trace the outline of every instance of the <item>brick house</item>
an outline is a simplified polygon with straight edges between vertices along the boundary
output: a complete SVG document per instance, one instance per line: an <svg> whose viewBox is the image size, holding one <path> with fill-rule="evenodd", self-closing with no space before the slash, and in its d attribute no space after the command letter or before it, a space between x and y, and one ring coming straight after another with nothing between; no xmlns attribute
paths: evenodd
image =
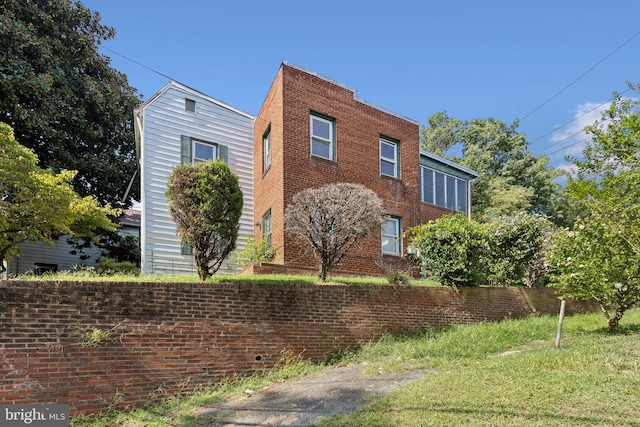
<svg viewBox="0 0 640 427"><path fill-rule="evenodd" d="M375 191L382 200L390 219L379 233L365 240L348 255L333 273L380 275L392 270L408 268L404 256L407 248L401 234L407 229L453 211L470 212L471 181L477 177L476 173L459 165L420 150L419 123L358 99L353 90L341 84L284 61L254 122L254 236L267 235L276 251L276 262L288 268L315 271L317 262L309 250L297 244L284 230L284 211L296 193L302 189L338 182L360 183Z"/></svg>

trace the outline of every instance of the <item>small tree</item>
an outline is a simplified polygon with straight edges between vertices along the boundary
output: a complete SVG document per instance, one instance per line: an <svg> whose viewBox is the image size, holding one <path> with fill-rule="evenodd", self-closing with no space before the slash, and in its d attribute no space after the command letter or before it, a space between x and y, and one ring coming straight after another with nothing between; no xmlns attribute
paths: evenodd
<svg viewBox="0 0 640 427"><path fill-rule="evenodd" d="M169 176L167 195L170 213L177 227L177 233L184 243L192 246L194 254L195 263L200 279L204 281L218 270L225 259L235 249L243 203L242 193L237 177L223 161L217 160L189 165L182 165L175 168Z"/></svg>
<svg viewBox="0 0 640 427"><path fill-rule="evenodd" d="M410 245L418 249L419 257L423 267L429 275L447 286L477 286L485 281L484 274L484 269L481 264L482 253L486 253L486 246L483 242L484 231L482 226L474 221L470 221L464 214L451 214L413 228L408 231L410 238Z"/></svg>
<svg viewBox="0 0 640 427"><path fill-rule="evenodd" d="M583 152L583 159L574 161L578 169L578 177L567 184L568 192L581 202L588 216L576 224L572 231L566 231L555 238L549 259L552 276L552 285L559 287L562 293L575 299L590 299L598 301L607 319L610 332L616 332L620 320L625 312L640 301L640 187L640 101L621 98L620 94L614 94L614 101L609 109L603 113L602 120L585 129L594 136ZM640 92L640 85L630 85L631 89Z"/></svg>
<svg viewBox="0 0 640 427"><path fill-rule="evenodd" d="M83 237L93 236L96 229L115 230L115 225L109 220L109 215L116 216L117 210L99 207L97 201L91 197L81 198L73 189L71 182L76 172L65 170L57 174L38 167L38 159L32 150L22 146L15 140L12 127L0 122L0 271L4 271L2 260L11 258L17 254L19 245L23 242L40 240L53 245L53 237L67 234Z"/></svg>
<svg viewBox="0 0 640 427"><path fill-rule="evenodd" d="M247 237L247 241L244 250L238 253L234 259L237 264L243 267L253 263L268 262L272 262L276 254L276 250L270 246L269 241L265 238L257 240L251 237Z"/></svg>
<svg viewBox="0 0 640 427"><path fill-rule="evenodd" d="M292 204L287 207L285 213L285 230L301 243L310 245L319 263L318 277L325 282L329 272L340 263L343 258L356 243L372 233L382 225L384 212L382 206L382 202L375 192L359 184L343 183L334 183L315 189L305 189L294 195Z"/></svg>

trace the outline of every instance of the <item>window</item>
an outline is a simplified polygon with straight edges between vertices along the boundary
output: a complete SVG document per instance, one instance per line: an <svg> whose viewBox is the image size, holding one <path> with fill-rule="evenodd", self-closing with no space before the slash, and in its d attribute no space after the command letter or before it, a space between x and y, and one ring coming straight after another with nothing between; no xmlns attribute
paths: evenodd
<svg viewBox="0 0 640 427"><path fill-rule="evenodd" d="M422 181L422 193L421 197L422 201L428 203L464 213L467 211L467 181L423 166L421 167Z"/></svg>
<svg viewBox="0 0 640 427"><path fill-rule="evenodd" d="M270 132L271 130L269 125L263 136L263 172L265 172L269 169L271 162L271 137Z"/></svg>
<svg viewBox="0 0 640 427"><path fill-rule="evenodd" d="M185 135L181 135L181 164L186 164L219 159L228 164L228 148L224 145L214 143L190 137Z"/></svg>
<svg viewBox="0 0 640 427"><path fill-rule="evenodd" d="M401 254L400 245L401 247L401 225L400 218L394 217L388 217L383 224L382 229L382 254L399 255Z"/></svg>
<svg viewBox="0 0 640 427"><path fill-rule="evenodd" d="M324 158L330 160L334 160L334 122L332 121L312 114L310 119L311 137L311 155Z"/></svg>
<svg viewBox="0 0 640 427"><path fill-rule="evenodd" d="M399 177L398 158L398 151L399 143L380 138L380 173L383 175L397 178Z"/></svg>
<svg viewBox="0 0 640 427"><path fill-rule="evenodd" d="M189 112L194 112L195 114L196 108L196 101L194 100L189 99L185 99L185 110Z"/></svg>
<svg viewBox="0 0 640 427"><path fill-rule="evenodd" d="M212 160L215 160L217 157L217 145L208 143L203 141L193 139L193 161L194 163Z"/></svg>
<svg viewBox="0 0 640 427"><path fill-rule="evenodd" d="M270 209L263 215L262 222L262 230L263 238L265 241L268 248L271 249L271 235L272 231L271 220L271 209Z"/></svg>

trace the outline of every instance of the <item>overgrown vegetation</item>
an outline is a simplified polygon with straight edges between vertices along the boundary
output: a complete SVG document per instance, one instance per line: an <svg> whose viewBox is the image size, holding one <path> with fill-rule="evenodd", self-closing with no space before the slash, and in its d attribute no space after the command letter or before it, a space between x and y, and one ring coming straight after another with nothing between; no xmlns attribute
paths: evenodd
<svg viewBox="0 0 640 427"><path fill-rule="evenodd" d="M456 425L535 426L633 425L640 416L640 341L637 336L640 329L640 309L630 310L621 326L622 334L610 335L603 318L597 314L575 315L565 319L562 345L559 351L553 347L557 318L548 316L453 327L402 337L389 336L376 343L365 345L357 352L344 353L337 363L361 363L367 375L411 369L427 370L428 375L386 397L377 399L354 414L333 416L321 421L319 426L421 426L425 425L442 426ZM211 425L215 420L197 417L194 412L198 408L216 403L225 398L242 395L245 389L259 390L274 381L296 378L325 368L323 364L311 364L294 355L283 353L283 362L275 370L246 379L232 378L214 387L203 389L192 395L172 398L157 405L128 412L113 412L97 418L81 417L71 420L74 427L128 426L132 427L178 425L189 427Z"/></svg>
<svg viewBox="0 0 640 427"><path fill-rule="evenodd" d="M253 263L272 262L276 254L276 250L272 248L269 241L265 238L259 239L255 239L251 237L247 237L245 248L235 256L234 260L239 266L244 267Z"/></svg>

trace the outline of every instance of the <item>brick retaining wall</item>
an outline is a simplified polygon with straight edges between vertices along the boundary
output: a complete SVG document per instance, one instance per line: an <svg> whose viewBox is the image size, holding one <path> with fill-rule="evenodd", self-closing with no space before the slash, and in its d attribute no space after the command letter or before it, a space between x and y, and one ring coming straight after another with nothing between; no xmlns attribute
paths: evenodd
<svg viewBox="0 0 640 427"><path fill-rule="evenodd" d="M377 339L385 333L401 333L448 325L526 316L532 313L557 314L560 303L551 289L495 288L461 288L458 293L447 287L424 287L252 284L145 283L1 281L0 288L1 357L0 404L65 403L70 405L72 414L95 412L121 400L121 406L136 405L203 384L215 383L229 375L250 373L273 366L285 350L316 360L330 355L333 351ZM119 324L109 341L90 347L83 347L80 330L110 329ZM588 310L588 305L569 303L567 313Z"/></svg>

